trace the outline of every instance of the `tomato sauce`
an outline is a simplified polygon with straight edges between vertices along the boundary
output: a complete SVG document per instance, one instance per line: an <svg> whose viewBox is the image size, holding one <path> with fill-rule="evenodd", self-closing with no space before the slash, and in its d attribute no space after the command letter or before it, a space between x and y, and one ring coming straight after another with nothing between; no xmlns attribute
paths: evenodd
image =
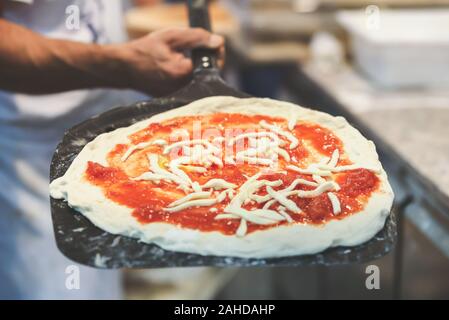
<svg viewBox="0 0 449 320"><path fill-rule="evenodd" d="M155 152L160 155L159 165L165 167L170 160L162 154L163 146L151 146L143 150L137 150L124 163L121 158L129 146L121 144L112 149L108 156L108 166L103 166L94 162L89 162L85 174L86 180L102 189L106 197L116 203L133 209L133 216L142 224L158 222L170 223L185 228L207 231L217 231L228 235L235 234L240 222L236 219L226 219L216 220L215 216L221 213L229 202L228 198L220 204L214 205L218 212L209 212L210 207L200 207L190 208L177 212L170 213L163 210L172 202L186 195L172 183L162 181L157 184L149 181L138 181L131 178L148 171L147 153ZM341 188L338 192L334 191L340 201L342 212L334 216L331 203L326 194L311 198L290 197L302 211L300 214L289 213L295 223L322 224L333 219L342 219L363 209L371 193L378 189L380 181L374 173L365 169L358 169L335 174L334 178ZM258 115L254 116L235 114L220 113L202 117L197 116L176 118L165 122L151 124L146 128L133 134L128 138L135 144L158 138L169 140L168 136L175 130L183 128L192 136L194 122L199 120L202 128L214 128L225 136L224 130L231 128L248 128L262 120L286 127L285 119ZM299 146L292 150L286 149L295 163L304 165L316 160L316 155L330 156L337 147L340 152L339 165L351 164L345 155L341 140L329 130L318 125L299 121L292 132L300 141ZM222 178L239 186L265 166L245 164L243 165L232 165L226 164L221 168L213 164L205 173L186 171L192 180L203 184L213 178ZM259 178L273 181L281 179L283 186L273 188L274 190L283 189L299 178L313 181L310 175L302 175L287 169L287 174L269 172ZM286 222L271 225L260 225L248 223L248 233L277 226ZM247 210L261 208L264 204L250 203L243 206ZM285 160L279 159L278 170L285 170ZM311 190L315 187L299 185L296 189ZM262 196L267 193L262 187L257 194ZM269 209L276 209L279 204L275 204Z"/></svg>

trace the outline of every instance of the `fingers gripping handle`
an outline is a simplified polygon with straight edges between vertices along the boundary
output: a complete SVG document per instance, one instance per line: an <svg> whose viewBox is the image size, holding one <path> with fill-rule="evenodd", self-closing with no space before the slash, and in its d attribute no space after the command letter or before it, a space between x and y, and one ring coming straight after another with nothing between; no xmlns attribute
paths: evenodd
<svg viewBox="0 0 449 320"><path fill-rule="evenodd" d="M211 31L210 18L209 20L208 0L187 0L190 27L197 27L202 28L208 31ZM217 69L217 60L218 54L217 50L213 49L201 48L197 48L192 50L192 58L194 70L194 73L202 70L213 69Z"/></svg>

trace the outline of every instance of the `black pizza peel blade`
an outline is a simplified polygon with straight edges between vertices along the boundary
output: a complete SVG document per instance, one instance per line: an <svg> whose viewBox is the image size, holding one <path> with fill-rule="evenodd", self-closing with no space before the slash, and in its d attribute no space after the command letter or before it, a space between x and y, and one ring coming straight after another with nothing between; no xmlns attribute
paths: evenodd
<svg viewBox="0 0 449 320"><path fill-rule="evenodd" d="M318 254L264 259L254 259L214 256L206 256L165 250L154 244L146 244L129 237L111 234L102 230L94 225L80 213L69 207L66 201L50 198L52 218L57 246L64 255L75 262L97 268L113 269L122 268L149 268L203 266L289 266L312 265L332 265L367 262L381 257L391 251L394 246L396 237L396 222L394 214L390 215L384 227L374 238L363 244L353 247L337 247L328 249ZM116 108L83 122L67 131L55 152L50 166L50 181L62 176L84 146L100 134L124 127L162 112L185 105L201 98L220 95L244 98L249 96L226 85L220 75L216 63L218 53L205 49L200 49L192 52L194 72L192 81L184 88L167 97L154 99L127 106ZM190 26L210 29L209 17L206 0L188 0Z"/></svg>

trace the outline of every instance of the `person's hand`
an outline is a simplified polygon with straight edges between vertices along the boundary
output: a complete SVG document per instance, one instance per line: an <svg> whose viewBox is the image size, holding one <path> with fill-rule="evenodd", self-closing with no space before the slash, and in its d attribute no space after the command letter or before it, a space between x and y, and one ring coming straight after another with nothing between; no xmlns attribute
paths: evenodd
<svg viewBox="0 0 449 320"><path fill-rule="evenodd" d="M154 96L161 96L173 92L183 86L188 80L193 68L191 59L185 55L185 51L200 47L215 49L219 50L219 66L223 66L224 56L224 38L220 36L199 28L170 28L154 32L142 38L120 45L120 50L125 51L125 68L129 69L126 72L129 83L129 87L142 91Z"/></svg>

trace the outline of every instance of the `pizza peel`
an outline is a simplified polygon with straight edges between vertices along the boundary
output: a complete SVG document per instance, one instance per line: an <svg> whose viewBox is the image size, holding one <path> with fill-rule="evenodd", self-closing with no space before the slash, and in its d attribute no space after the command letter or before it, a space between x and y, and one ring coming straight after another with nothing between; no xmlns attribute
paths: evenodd
<svg viewBox="0 0 449 320"><path fill-rule="evenodd" d="M362 263L379 258L388 253L394 246L396 235L396 223L393 214L389 217L385 226L376 236L366 243L353 247L336 247L314 255L309 255L263 259L251 259L231 257L205 256L164 250L157 245L143 243L132 238L108 233L98 228L80 213L69 207L66 201L50 198L55 237L58 248L68 258L78 263L98 268L114 269L119 268L149 268L199 266L288 266L311 265L333 265L355 263ZM118 107L74 126L66 132L53 157L50 170L50 181L62 176L85 145L100 134L124 127L162 112L185 105L198 99L210 96L224 95L244 98L250 96L228 86L220 76L216 63L218 53L205 49L197 49L192 52L194 71L192 80L186 87L169 96L136 103L129 106ZM209 14L206 0L188 0L190 26L210 30Z"/></svg>

